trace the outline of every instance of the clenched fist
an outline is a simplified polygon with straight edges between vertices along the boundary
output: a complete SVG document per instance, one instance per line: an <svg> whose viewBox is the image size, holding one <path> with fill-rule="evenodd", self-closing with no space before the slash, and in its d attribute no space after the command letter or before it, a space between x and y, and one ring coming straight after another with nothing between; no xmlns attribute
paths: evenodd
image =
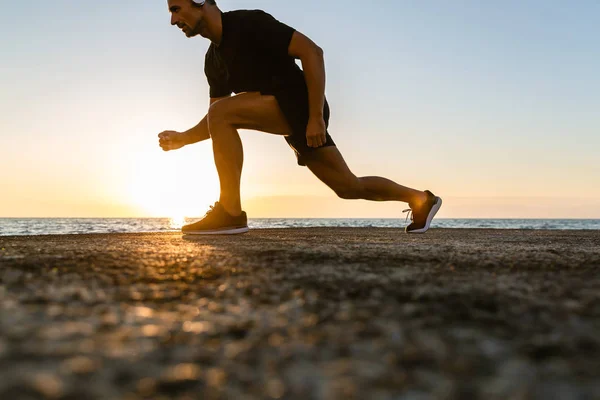
<svg viewBox="0 0 600 400"><path fill-rule="evenodd" d="M173 131L164 131L158 135L159 139L159 144L161 148L165 151L175 150L180 148L186 145L185 137L181 132Z"/></svg>

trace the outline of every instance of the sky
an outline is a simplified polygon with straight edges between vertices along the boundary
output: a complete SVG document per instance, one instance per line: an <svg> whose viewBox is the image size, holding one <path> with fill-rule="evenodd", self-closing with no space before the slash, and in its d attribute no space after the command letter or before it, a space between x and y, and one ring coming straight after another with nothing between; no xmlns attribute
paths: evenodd
<svg viewBox="0 0 600 400"><path fill-rule="evenodd" d="M595 0L506 2L377 0L373 1L305 0L298 2L270 0L219 0L221 10L262 9L311 38L324 49L327 78L326 95L332 110L329 130L350 168L358 176L379 175L419 190L429 189L445 199L439 218L600 218L600 117L600 51L600 2ZM0 13L0 217L160 217L201 216L218 197L218 181L209 141L166 153L158 147L157 134L165 130L188 130L207 114L208 86L202 69L209 42L201 36L189 39L171 24L166 0L14 2L0 0L5 12ZM245 160L242 182L243 207L251 217L401 217L406 204L340 200L305 168L297 166L293 152L281 137L253 131L241 131Z"/></svg>

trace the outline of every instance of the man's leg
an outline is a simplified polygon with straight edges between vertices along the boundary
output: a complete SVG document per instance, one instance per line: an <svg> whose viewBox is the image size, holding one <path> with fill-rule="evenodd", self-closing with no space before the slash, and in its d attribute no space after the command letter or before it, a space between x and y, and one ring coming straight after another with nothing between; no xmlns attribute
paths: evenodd
<svg viewBox="0 0 600 400"><path fill-rule="evenodd" d="M377 201L400 201L408 203L412 208L420 206L428 198L425 192L402 186L388 179L376 176L356 177L348 167L337 147L331 146L315 149L306 161L307 166L313 174L328 186L340 197L346 199L363 199Z"/></svg>
<svg viewBox="0 0 600 400"><path fill-rule="evenodd" d="M290 134L291 130L274 97L262 95L253 91L252 93L244 93L218 101L210 107L208 115L208 126L213 145L214 156L220 182L220 202L229 214L236 216L242 213L240 197L240 182L243 163L243 152L242 145L237 129L244 129L258 130L269 133L284 135Z"/></svg>
<svg viewBox="0 0 600 400"><path fill-rule="evenodd" d="M240 181L243 162L243 151L237 129L251 129L275 134L288 135L292 132L274 96L266 96L254 93L245 93L218 101L210 107L208 117L209 130L213 143L213 149L221 186L220 202L231 215L241 214L240 189ZM337 147L330 146L314 150L306 163L308 168L322 181L341 197L351 199L364 199L378 201L387 201L391 200L407 202L412 206L419 206L426 198L426 193L402 186L390 180L380 177L357 177L350 171Z"/></svg>

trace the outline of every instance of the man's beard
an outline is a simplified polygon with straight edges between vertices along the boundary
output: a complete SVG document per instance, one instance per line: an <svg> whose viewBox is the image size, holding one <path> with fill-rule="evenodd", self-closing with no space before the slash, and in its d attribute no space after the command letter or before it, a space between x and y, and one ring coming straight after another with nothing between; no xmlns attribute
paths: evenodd
<svg viewBox="0 0 600 400"><path fill-rule="evenodd" d="M188 37L192 37L197 35L201 35L202 36L201 32L203 29L205 25L203 21L201 20L199 21L198 21L194 27L190 29L187 35Z"/></svg>

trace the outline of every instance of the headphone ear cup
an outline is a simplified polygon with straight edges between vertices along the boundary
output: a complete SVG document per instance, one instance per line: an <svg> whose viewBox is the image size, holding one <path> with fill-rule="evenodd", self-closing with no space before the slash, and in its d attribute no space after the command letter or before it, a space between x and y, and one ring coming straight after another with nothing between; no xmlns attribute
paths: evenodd
<svg viewBox="0 0 600 400"><path fill-rule="evenodd" d="M206 0L192 0L194 3L199 5L202 6L204 5Z"/></svg>

